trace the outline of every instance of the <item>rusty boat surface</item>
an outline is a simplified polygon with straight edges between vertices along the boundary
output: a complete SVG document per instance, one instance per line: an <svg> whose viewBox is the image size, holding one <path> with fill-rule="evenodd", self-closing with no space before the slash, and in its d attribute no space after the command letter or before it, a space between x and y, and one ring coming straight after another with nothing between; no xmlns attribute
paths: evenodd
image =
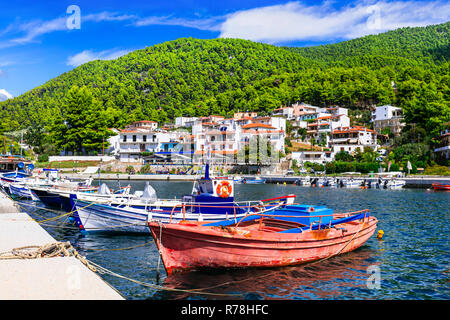
<svg viewBox="0 0 450 320"><path fill-rule="evenodd" d="M435 190L441 190L450 191L450 186L449 184L433 183L432 186L434 189Z"/></svg>
<svg viewBox="0 0 450 320"><path fill-rule="evenodd" d="M294 265L324 259L354 250L363 245L375 232L378 220L370 215L369 210L365 210L342 214L330 214L330 208L301 205L293 206L265 214L251 214L237 221L233 219L212 223L185 221L171 224L167 224L156 221L148 221L149 228L158 248L168 275L175 272L212 268L276 267Z"/></svg>

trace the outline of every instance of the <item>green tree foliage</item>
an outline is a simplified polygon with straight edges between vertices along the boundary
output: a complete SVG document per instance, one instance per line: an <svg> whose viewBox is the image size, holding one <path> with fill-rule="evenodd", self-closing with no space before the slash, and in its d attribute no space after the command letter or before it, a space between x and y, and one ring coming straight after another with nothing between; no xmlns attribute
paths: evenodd
<svg viewBox="0 0 450 320"><path fill-rule="evenodd" d="M279 106L300 101L320 106L339 105L350 109L351 119L364 122L369 120L371 106L383 104L392 104L403 108L406 123L414 123L425 131L428 137L437 136L442 123L450 121L449 37L450 21L444 24L414 28L404 28L330 45L298 48L279 47L237 39L221 39L203 40L188 38L179 39L132 52L115 60L89 62L61 75L18 97L0 103L0 132L40 125L56 129L52 136L57 146L76 150L97 148L100 133L91 141L85 139L83 146L74 131L69 133L78 141L71 144L65 140L64 120L74 106L67 102L67 96L72 87L85 88L91 97L88 103L96 115L84 115L98 125L96 118L102 125L119 128L134 121L148 119L165 123L180 115L203 116L214 114L229 116L236 111L256 111L266 115ZM89 136L93 136L94 127L84 123ZM80 97L80 102L87 102Z"/></svg>
<svg viewBox="0 0 450 320"><path fill-rule="evenodd" d="M56 118L50 127L50 131L57 148L76 153L88 153L91 151L96 151L101 150L104 142L112 133L107 128L108 117L106 113L102 108L100 102L95 98L88 88L84 86L80 88L74 85L68 92L64 100L64 114Z"/></svg>
<svg viewBox="0 0 450 320"><path fill-rule="evenodd" d="M353 161L353 156L351 155L346 151L340 151L336 153L335 158L336 161L344 161L348 162Z"/></svg>

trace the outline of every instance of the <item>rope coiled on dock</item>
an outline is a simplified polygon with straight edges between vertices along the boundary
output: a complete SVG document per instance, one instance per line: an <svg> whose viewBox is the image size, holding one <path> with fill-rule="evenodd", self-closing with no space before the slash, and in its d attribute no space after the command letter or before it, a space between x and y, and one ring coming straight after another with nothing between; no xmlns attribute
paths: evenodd
<svg viewBox="0 0 450 320"><path fill-rule="evenodd" d="M69 241L65 242L54 242L50 243L40 246L34 245L30 246L26 246L15 248L9 251L0 253L0 260L17 259L35 259L57 257L68 257L73 256L79 260L91 270L91 271L95 272L98 270L88 262L86 258L78 253L78 251L73 248Z"/></svg>

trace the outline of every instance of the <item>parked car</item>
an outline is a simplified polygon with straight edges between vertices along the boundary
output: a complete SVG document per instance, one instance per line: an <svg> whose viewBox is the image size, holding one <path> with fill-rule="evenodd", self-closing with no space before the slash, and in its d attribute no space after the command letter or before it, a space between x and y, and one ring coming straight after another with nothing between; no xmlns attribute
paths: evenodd
<svg viewBox="0 0 450 320"><path fill-rule="evenodd" d="M286 173L286 175L294 175L295 173L293 169L288 169Z"/></svg>

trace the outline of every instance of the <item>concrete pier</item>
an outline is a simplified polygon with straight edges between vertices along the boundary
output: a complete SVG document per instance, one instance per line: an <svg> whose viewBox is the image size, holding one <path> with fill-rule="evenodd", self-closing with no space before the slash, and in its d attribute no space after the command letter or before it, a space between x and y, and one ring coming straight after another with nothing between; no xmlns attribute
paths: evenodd
<svg viewBox="0 0 450 320"><path fill-rule="evenodd" d="M0 300L124 300L122 296L99 276L76 258L72 257L59 257L28 259L0 259ZM8 252L15 248L30 246L40 246L58 241L52 237L36 222L27 214L18 210L10 199L0 192L0 252Z"/></svg>

